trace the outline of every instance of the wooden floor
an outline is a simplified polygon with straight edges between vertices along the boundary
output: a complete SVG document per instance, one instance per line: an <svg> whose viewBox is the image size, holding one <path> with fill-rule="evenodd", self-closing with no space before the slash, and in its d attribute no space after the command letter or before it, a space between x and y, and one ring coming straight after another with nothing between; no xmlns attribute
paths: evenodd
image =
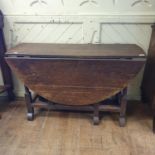
<svg viewBox="0 0 155 155"><path fill-rule="evenodd" d="M2 119L0 121L0 155L155 155L155 136L152 132L152 124L151 117L149 114L149 109L144 105L136 103L130 103L128 109L128 122L126 128L120 128L117 121L118 115L116 114L104 114L102 118L101 124L98 126L93 126L91 118L91 114L85 113L75 113L53 112L43 111L39 113L36 119L32 122L26 121L26 109L23 101L16 101L8 106L1 108L2 115Z"/></svg>

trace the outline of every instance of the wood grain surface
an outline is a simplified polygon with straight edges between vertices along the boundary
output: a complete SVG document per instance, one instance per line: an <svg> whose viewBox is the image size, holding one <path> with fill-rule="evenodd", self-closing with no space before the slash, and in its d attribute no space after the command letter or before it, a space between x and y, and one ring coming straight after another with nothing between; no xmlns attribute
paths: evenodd
<svg viewBox="0 0 155 155"><path fill-rule="evenodd" d="M153 112L153 131L155 134L155 70L154 72L155 68L155 24L153 25L152 26L152 34L151 38L150 43L148 54L148 55L145 67L144 74L142 82L141 91L142 89L142 98L143 102L147 103L152 106L151 107Z"/></svg>
<svg viewBox="0 0 155 155"><path fill-rule="evenodd" d="M7 53L5 54L9 55L27 56L36 57L34 56L41 57L72 57L70 58L77 57L95 58L110 57L135 57L145 57L145 54L143 50L138 46L134 44L88 44L57 44L37 43L22 43L13 48L9 49Z"/></svg>
<svg viewBox="0 0 155 155"><path fill-rule="evenodd" d="M42 96L51 101L67 105L84 105L93 104L97 103L114 95L126 87L127 87L131 80L135 77L142 67L145 61L141 61L123 60L125 61L117 60L58 60L48 59L26 58L6 58L9 65L12 69L19 77L23 81L25 85L38 94Z"/></svg>
<svg viewBox="0 0 155 155"><path fill-rule="evenodd" d="M127 87L130 82L138 73L144 64L145 61L140 58L145 58L145 54L143 50L136 45L124 44L105 44L99 45L85 44L81 45L75 44L59 44L27 43L29 44L24 43L18 45L7 52L6 56L6 60L11 68L20 78L26 86L35 92L39 95L51 101L62 104L69 105L84 105L93 104L97 103L114 95L120 91Z"/></svg>
<svg viewBox="0 0 155 155"><path fill-rule="evenodd" d="M150 43L148 54L145 68L144 73L143 81L142 82L142 95L143 101L148 103L151 104L155 101L153 101L155 97L155 71L154 73L155 65L155 23L152 27L152 34L151 38Z"/></svg>
<svg viewBox="0 0 155 155"><path fill-rule="evenodd" d="M91 114L87 113L69 113L59 112L37 111L36 113L38 116L36 120L32 122L27 121L24 117L25 117L25 101L17 101L4 108L5 107L0 106L3 118L0 121L0 154L5 155L72 155L155 155L155 138L152 132L152 116L150 115L150 111L148 107L142 103L130 102L128 108L127 114L128 118L128 122L125 128L118 127L118 114L106 114L102 113L103 118L99 126L93 126L91 119Z"/></svg>

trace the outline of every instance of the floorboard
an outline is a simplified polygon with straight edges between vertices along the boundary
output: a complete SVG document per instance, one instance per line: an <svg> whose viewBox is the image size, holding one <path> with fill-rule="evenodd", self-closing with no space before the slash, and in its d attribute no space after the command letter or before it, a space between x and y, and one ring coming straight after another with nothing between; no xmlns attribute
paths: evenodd
<svg viewBox="0 0 155 155"><path fill-rule="evenodd" d="M30 122L26 120L26 108L23 100L19 100L9 104L9 105L4 103L0 107L0 111L2 114L2 118L0 121L0 155L155 155L155 136L152 132L152 119L149 108L147 106L137 102L132 102L128 104L128 109L127 113L128 117L126 127L120 128L118 124L118 114L102 113L102 120L99 126L94 126L92 122L92 117L91 113L70 113L62 112L46 111L42 111L36 110L36 114L37 116L34 121Z"/></svg>

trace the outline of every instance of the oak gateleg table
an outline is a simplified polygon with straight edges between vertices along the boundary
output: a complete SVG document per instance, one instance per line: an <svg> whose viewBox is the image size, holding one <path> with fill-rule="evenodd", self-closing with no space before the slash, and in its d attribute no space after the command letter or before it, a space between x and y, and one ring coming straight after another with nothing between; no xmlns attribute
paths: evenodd
<svg viewBox="0 0 155 155"><path fill-rule="evenodd" d="M100 111L106 111L117 112L120 114L119 121L120 126L125 126L126 120L127 92L127 87L134 78L140 71L144 65L146 56L143 50L139 46L132 44L57 44L35 43L22 43L8 50L5 57L8 64L12 70L21 79L25 86L25 94L27 109L28 111L27 116L28 120L33 120L34 116L34 107L44 107L54 110L60 110L65 109L72 110L89 111L93 111L93 120L94 124L99 124L100 116ZM118 103L115 105L104 103L107 99L112 97L116 99L112 100ZM33 90L37 95L33 98L30 90Z"/></svg>

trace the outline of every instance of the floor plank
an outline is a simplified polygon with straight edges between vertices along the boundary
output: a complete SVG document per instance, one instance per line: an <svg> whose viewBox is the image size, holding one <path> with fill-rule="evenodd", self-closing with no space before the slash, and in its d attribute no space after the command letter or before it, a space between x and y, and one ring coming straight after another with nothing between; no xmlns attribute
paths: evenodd
<svg viewBox="0 0 155 155"><path fill-rule="evenodd" d="M24 101L20 100L12 103L6 106L0 106L0 110L2 114L2 118L0 121L0 154L7 155L75 155L140 155L155 155L155 136L152 132L152 122L149 108L147 106L140 103L132 102L134 103L129 103L128 110L128 119L126 127L120 128L118 124L118 114L109 114L111 113L102 114L102 120L100 126L94 126L92 123L92 115L88 113L69 113L63 112L45 111L37 112L37 116L35 120L31 122L26 120L26 109Z"/></svg>

